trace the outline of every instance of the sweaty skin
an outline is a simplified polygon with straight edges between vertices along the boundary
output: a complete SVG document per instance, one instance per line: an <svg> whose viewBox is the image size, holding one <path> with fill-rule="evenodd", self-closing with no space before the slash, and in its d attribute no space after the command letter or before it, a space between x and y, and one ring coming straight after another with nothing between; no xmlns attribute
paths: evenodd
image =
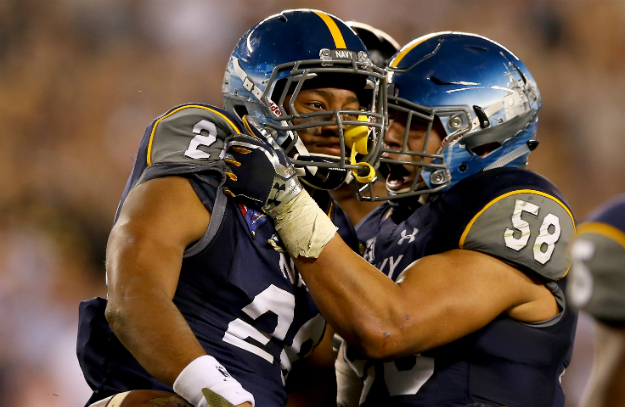
<svg viewBox="0 0 625 407"><path fill-rule="evenodd" d="M357 255L336 235L325 247L318 259L298 257L295 262L319 308L328 321L347 342L354 344L367 358L389 360L419 353L451 342L481 328L501 314L525 322L543 321L557 314L558 310L554 297L545 286L531 279L520 271L490 256L469 250L455 250L422 258L414 265L405 271L401 282L397 284Z"/></svg>
<svg viewBox="0 0 625 407"><path fill-rule="evenodd" d="M179 177L165 177L151 180L137 187L128 195L117 222L110 234L107 251L108 302L106 317L113 331L124 345L153 376L171 386L181 371L192 361L198 357L206 354L172 300L177 287L183 252L187 246L200 238L208 226L210 215L199 199L186 179ZM239 406L251 407L251 403L244 403Z"/></svg>
<svg viewBox="0 0 625 407"><path fill-rule="evenodd" d="M302 90L298 95L294 103L295 110L300 114L313 112L333 110L359 110L360 104L358 99L353 91L333 88L316 89ZM340 142L337 125L329 125L325 126L301 129L296 131L310 153L314 153L340 156ZM341 117L345 120L356 120L355 116L346 115ZM285 106L289 105L292 95L288 95L285 100ZM318 116L320 120L332 120L333 118L326 116ZM303 123L303 119L294 119L294 124L299 124Z"/></svg>
<svg viewBox="0 0 625 407"><path fill-rule="evenodd" d="M176 291L185 248L202 237L210 222L210 214L195 193L187 178L169 176L150 180L133 189L125 201L119 217L110 235L107 248L108 303L106 317L114 333L139 362L152 376L171 386L184 368L192 361L206 353L172 300ZM290 382L315 380L326 392L317 391L315 387L293 384L294 391L289 396L288 406L323 405L334 401L335 395L332 391L334 381L332 349L331 345L332 331L328 329L324 339L306 359L295 364ZM359 105L354 92L331 88L302 91L295 103L300 112L323 110L358 109ZM335 149L334 144L338 143L337 126L323 126L301 134L310 151L330 153ZM313 372L299 375L297 369ZM243 407L251 407L251 403L242 403Z"/></svg>
<svg viewBox="0 0 625 407"><path fill-rule="evenodd" d="M353 343L367 358L389 360L419 353L452 342L481 328L501 314L523 322L535 322L547 320L559 312L555 297L543 284L520 271L491 256L473 251L456 249L443 253L424 257L404 271L397 284L349 249L339 236L335 235L324 248L317 259L299 257L295 259L295 264L305 280L313 298L326 319L348 343ZM405 133L405 122L397 117L389 126L385 142L395 148ZM425 140L425 124L414 122L410 129L410 151L421 151ZM428 141L426 152L435 153L440 145L440 137L435 129ZM412 183L415 171L409 169L410 175L407 179L389 186L398 189ZM420 157L409 156L413 161Z"/></svg>

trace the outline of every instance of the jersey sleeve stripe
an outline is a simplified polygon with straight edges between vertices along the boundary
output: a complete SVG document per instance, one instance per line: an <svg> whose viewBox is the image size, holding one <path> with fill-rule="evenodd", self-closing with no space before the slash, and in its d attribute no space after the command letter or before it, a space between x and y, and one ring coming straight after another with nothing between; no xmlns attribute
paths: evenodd
<svg viewBox="0 0 625 407"><path fill-rule="evenodd" d="M209 108L205 106L197 105L185 105L173 110L164 116L158 119L155 123L152 129L148 146L147 155L147 165L150 166L152 165L151 157L153 140L158 124L163 120L176 113L177 112L187 108L195 108L207 110L212 112L218 115L224 119L238 134L241 132L233 122L227 117L223 114L216 110Z"/></svg>
<svg viewBox="0 0 625 407"><path fill-rule="evenodd" d="M578 236L586 233L602 235L611 239L620 244L625 249L625 233L619 229L611 225L605 223L599 222L590 222L581 225L577 234Z"/></svg>
<svg viewBox="0 0 625 407"><path fill-rule="evenodd" d="M346 49L346 44L342 34L341 33L339 28L333 18L327 14L319 11L314 11L326 24L334 40L337 49Z"/></svg>
<svg viewBox="0 0 625 407"><path fill-rule="evenodd" d="M556 198L546 193L535 190L526 189L513 191L502 195L496 198L490 202L481 210L476 214L468 224L465 229L460 239L459 246L462 250L466 238L471 228L477 219L490 207L497 202L509 196L524 193L530 193L540 195L548 198L554 201L560 205L567 213L570 217L573 224L573 229L575 230L575 221L573 216L569 209L562 202Z"/></svg>
<svg viewBox="0 0 625 407"><path fill-rule="evenodd" d="M255 134L251 128L249 124L247 118L247 114L245 117L244 115L242 120L245 127L250 134L250 135L254 136Z"/></svg>

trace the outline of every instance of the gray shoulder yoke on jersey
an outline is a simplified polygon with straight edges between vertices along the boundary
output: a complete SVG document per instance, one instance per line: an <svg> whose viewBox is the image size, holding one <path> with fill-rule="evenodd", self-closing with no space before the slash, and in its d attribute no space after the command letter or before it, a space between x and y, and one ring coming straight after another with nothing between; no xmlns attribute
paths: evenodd
<svg viewBox="0 0 625 407"><path fill-rule="evenodd" d="M572 304L599 319L609 323L620 322L625 322L625 234L619 229L607 224L595 222L582 225L578 235L571 246L573 261L567 293Z"/></svg>
<svg viewBox="0 0 625 407"><path fill-rule="evenodd" d="M225 163L221 160L216 162L207 164L208 163L161 163L146 167L141 175L132 188L134 188L143 183L152 179L169 176L186 176L190 174L196 174L204 172L212 172L220 174L223 179L225 168Z"/></svg>
<svg viewBox="0 0 625 407"><path fill-rule="evenodd" d="M184 105L174 110L156 121L153 125L147 152L147 165L151 166L158 163L189 163L194 164L201 163L206 164L218 161L223 157L224 140L229 136L242 133L241 129L227 117L216 109L212 109L208 106L194 105Z"/></svg>
<svg viewBox="0 0 625 407"><path fill-rule="evenodd" d="M524 189L506 193L489 202L481 211L476 214L466 227L459 242L459 247L492 255L524 271L531 270L547 280L554 281L565 276L568 271L570 263L567 246L575 231L574 219L569 209L555 197L540 191Z"/></svg>

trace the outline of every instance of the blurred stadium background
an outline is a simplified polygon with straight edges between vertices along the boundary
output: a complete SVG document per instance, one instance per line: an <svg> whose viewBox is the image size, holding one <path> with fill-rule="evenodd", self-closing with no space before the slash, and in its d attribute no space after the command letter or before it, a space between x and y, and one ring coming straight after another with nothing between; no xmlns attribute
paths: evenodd
<svg viewBox="0 0 625 407"><path fill-rule="evenodd" d="M625 148L619 138L623 138L625 95L625 2L597 0L340 0L227 0L0 0L0 406L49 407L82 406L90 393L79 370L74 351L78 302L105 293L104 276L105 245L116 207L133 162L139 140L150 121L173 106L187 101L221 105L221 82L227 58L239 37L257 21L286 8L312 7L327 11L345 20L356 20L381 28L403 44L423 34L445 30L473 32L487 36L507 46L523 60L537 80L544 102L538 134L541 145L531 156L530 168L546 176L562 189L580 220L605 199L625 190ZM576 407L592 363L592 321L581 316L573 363L562 379L570 407Z"/></svg>

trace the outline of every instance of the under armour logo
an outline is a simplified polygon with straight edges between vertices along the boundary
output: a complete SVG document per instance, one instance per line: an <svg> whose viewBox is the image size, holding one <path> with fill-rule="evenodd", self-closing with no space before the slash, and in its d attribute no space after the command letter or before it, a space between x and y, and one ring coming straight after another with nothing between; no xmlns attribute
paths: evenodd
<svg viewBox="0 0 625 407"><path fill-rule="evenodd" d="M398 245L402 245L402 244L405 239L409 239L408 244L412 243L415 239L416 234L418 233L418 229L417 228L413 228L413 233L411 234L407 234L406 229L402 230L401 235L401 237L398 242Z"/></svg>

